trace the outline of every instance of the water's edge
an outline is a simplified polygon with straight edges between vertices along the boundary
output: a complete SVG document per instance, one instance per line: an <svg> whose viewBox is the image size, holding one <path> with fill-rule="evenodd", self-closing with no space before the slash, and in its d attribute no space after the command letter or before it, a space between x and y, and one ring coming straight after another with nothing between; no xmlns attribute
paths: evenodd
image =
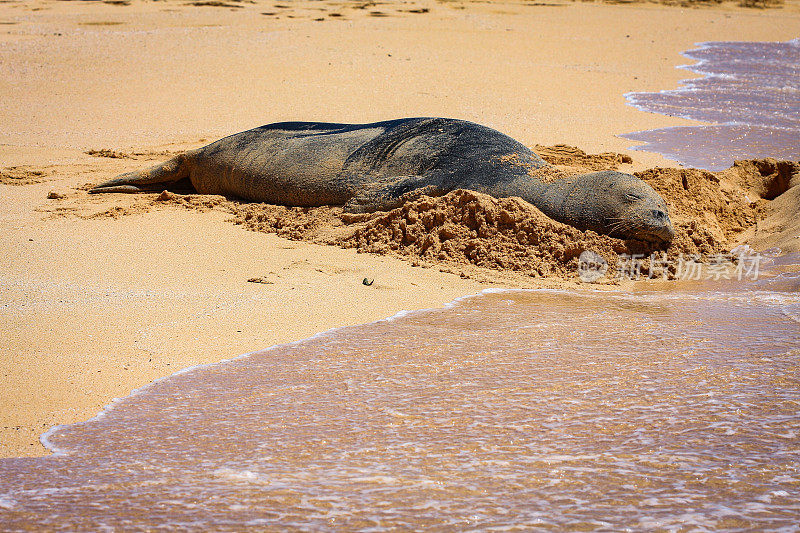
<svg viewBox="0 0 800 533"><path fill-rule="evenodd" d="M149 389L173 377L202 369L214 367L224 364L245 359L258 354L264 354L271 351L298 345L316 339L325 337L350 328L362 327L367 325L390 322L403 317L429 311L450 309L460 302L486 294L523 291L561 291L557 289L525 289L503 288L488 288L475 293L460 296L437 307L423 308L412 310L401 310L388 317L368 322L330 328L314 334L306 338L288 342L275 344L265 348L259 349L236 356L209 363L188 366L132 390L126 396L114 398L95 415L85 420L69 424L58 424L51 427L39 437L40 443L52 454L40 458L63 457L69 453L60 449L49 439L53 434L61 429L73 426L84 425L101 419L123 403L134 397L147 393ZM0 458L0 462L9 459L17 459L14 457Z"/></svg>
<svg viewBox="0 0 800 533"><path fill-rule="evenodd" d="M676 89L666 89L655 92L629 92L624 95L628 105L645 112L667 115L700 122L697 126L677 126L622 134L618 137L645 143L630 148L631 150L656 152L683 165L715 171L727 169L735 160L769 157L794 160L800 157L797 139L800 135L800 70L800 37L789 41L762 42L712 41L695 43L695 47L680 53L695 63L676 66L701 76L680 80Z"/></svg>
<svg viewBox="0 0 800 533"><path fill-rule="evenodd" d="M478 292L460 296L437 307L423 308L412 310L401 310L388 317L368 322L335 327L317 333L306 338L284 343L280 343L232 357L213 362L189 366L154 380L142 386L132 390L126 396L114 398L95 415L85 420L69 424L58 424L51 427L38 438L40 442L51 454L41 458L63 457L69 453L58 448L49 438L56 432L67 427L85 425L101 419L128 400L147 393L150 389L165 381L177 376L203 369L216 367L231 362L243 360L253 356L302 344L317 339L326 337L353 328L358 328L372 324L389 323L401 318L433 311L450 309L462 302L488 294L517 293L532 293L539 292L543 293L568 295L572 294L593 293L621 294L625 292L621 290L595 289L590 288L574 289L528 288L529 289L513 288L489 287ZM14 457L0 458L0 462L9 459L17 459Z"/></svg>

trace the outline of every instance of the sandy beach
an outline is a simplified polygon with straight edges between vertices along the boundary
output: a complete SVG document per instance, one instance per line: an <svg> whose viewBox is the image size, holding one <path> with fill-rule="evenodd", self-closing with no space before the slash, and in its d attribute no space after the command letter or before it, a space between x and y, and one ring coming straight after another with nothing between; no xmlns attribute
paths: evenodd
<svg viewBox="0 0 800 533"><path fill-rule="evenodd" d="M283 120L311 120L361 123L407 116L442 116L467 119L496 128L529 146L567 144L591 153L614 152L633 158L616 166L628 172L677 165L657 155L628 150L632 143L616 135L639 130L694 124L688 120L643 112L625 104L624 92L669 90L690 73L674 68L687 60L678 54L701 41L793 39L800 35L800 2L768 10L742 8L730 3L696 8L643 4L420 1L369 4L321 1L189 4L182 2L74 2L34 0L0 2L0 282L0 457L47 455L37 438L50 427L88 419L114 398L188 366L214 362L341 326L378 320L403 310L434 307L489 287L565 286L573 282L484 269L465 269L289 239L231 224L232 213L216 205L186 207L148 197L86 194L86 187L241 130ZM740 237L755 246L794 249L797 221L785 217L800 189L758 212L767 222ZM729 231L721 217L717 230Z"/></svg>

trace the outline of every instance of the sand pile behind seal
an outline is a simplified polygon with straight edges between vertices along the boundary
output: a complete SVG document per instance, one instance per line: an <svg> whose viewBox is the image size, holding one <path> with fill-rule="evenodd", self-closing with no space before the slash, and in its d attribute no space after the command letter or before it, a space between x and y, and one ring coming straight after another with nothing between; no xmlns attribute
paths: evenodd
<svg viewBox="0 0 800 533"><path fill-rule="evenodd" d="M738 161L729 169L714 173L698 169L655 168L634 174L648 183L664 197L668 204L671 218L680 221L696 221L702 224L720 240L733 242L740 233L757 222L762 216L769 203L789 189L792 175L800 173L800 163L767 159Z"/></svg>

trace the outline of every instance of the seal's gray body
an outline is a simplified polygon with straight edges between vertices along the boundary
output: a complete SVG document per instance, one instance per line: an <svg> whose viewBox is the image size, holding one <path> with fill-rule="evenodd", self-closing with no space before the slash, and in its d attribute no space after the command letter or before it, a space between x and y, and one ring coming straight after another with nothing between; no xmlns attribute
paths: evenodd
<svg viewBox="0 0 800 533"><path fill-rule="evenodd" d="M344 205L347 211L362 212L391 209L406 200L423 194L440 195L456 189L470 189L497 197L518 196L533 204L550 217L577 227L620 236L670 240L672 232L663 199L645 183L632 176L616 172L602 172L570 177L546 183L532 176L531 172L548 165L524 145L493 129L466 121L440 118L411 118L362 125L306 122L287 122L267 125L227 137L199 149L187 152L148 170L129 173L96 187L92 192L131 192L160 189L166 184L188 178L196 192L232 196L252 201L294 206ZM660 210L654 225L663 229L643 235L642 224L620 223L620 188L635 189L636 196L648 202L648 217ZM638 234L625 234L633 227L638 225Z"/></svg>

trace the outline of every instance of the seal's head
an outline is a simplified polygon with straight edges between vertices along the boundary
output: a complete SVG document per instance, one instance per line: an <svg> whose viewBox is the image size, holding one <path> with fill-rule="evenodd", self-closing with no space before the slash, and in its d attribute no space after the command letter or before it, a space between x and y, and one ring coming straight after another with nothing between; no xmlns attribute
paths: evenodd
<svg viewBox="0 0 800 533"><path fill-rule="evenodd" d="M592 178L595 193L596 217L598 229L607 234L618 238L643 240L657 243L669 243L675 234L664 199L647 183L632 175L611 171L606 171L585 175Z"/></svg>
<svg viewBox="0 0 800 533"><path fill-rule="evenodd" d="M665 201L649 184L632 175L613 171L603 171L566 177L543 186L532 202L550 217L583 230L590 230L624 239L634 239L648 241L658 245L669 243L675 235Z"/></svg>

